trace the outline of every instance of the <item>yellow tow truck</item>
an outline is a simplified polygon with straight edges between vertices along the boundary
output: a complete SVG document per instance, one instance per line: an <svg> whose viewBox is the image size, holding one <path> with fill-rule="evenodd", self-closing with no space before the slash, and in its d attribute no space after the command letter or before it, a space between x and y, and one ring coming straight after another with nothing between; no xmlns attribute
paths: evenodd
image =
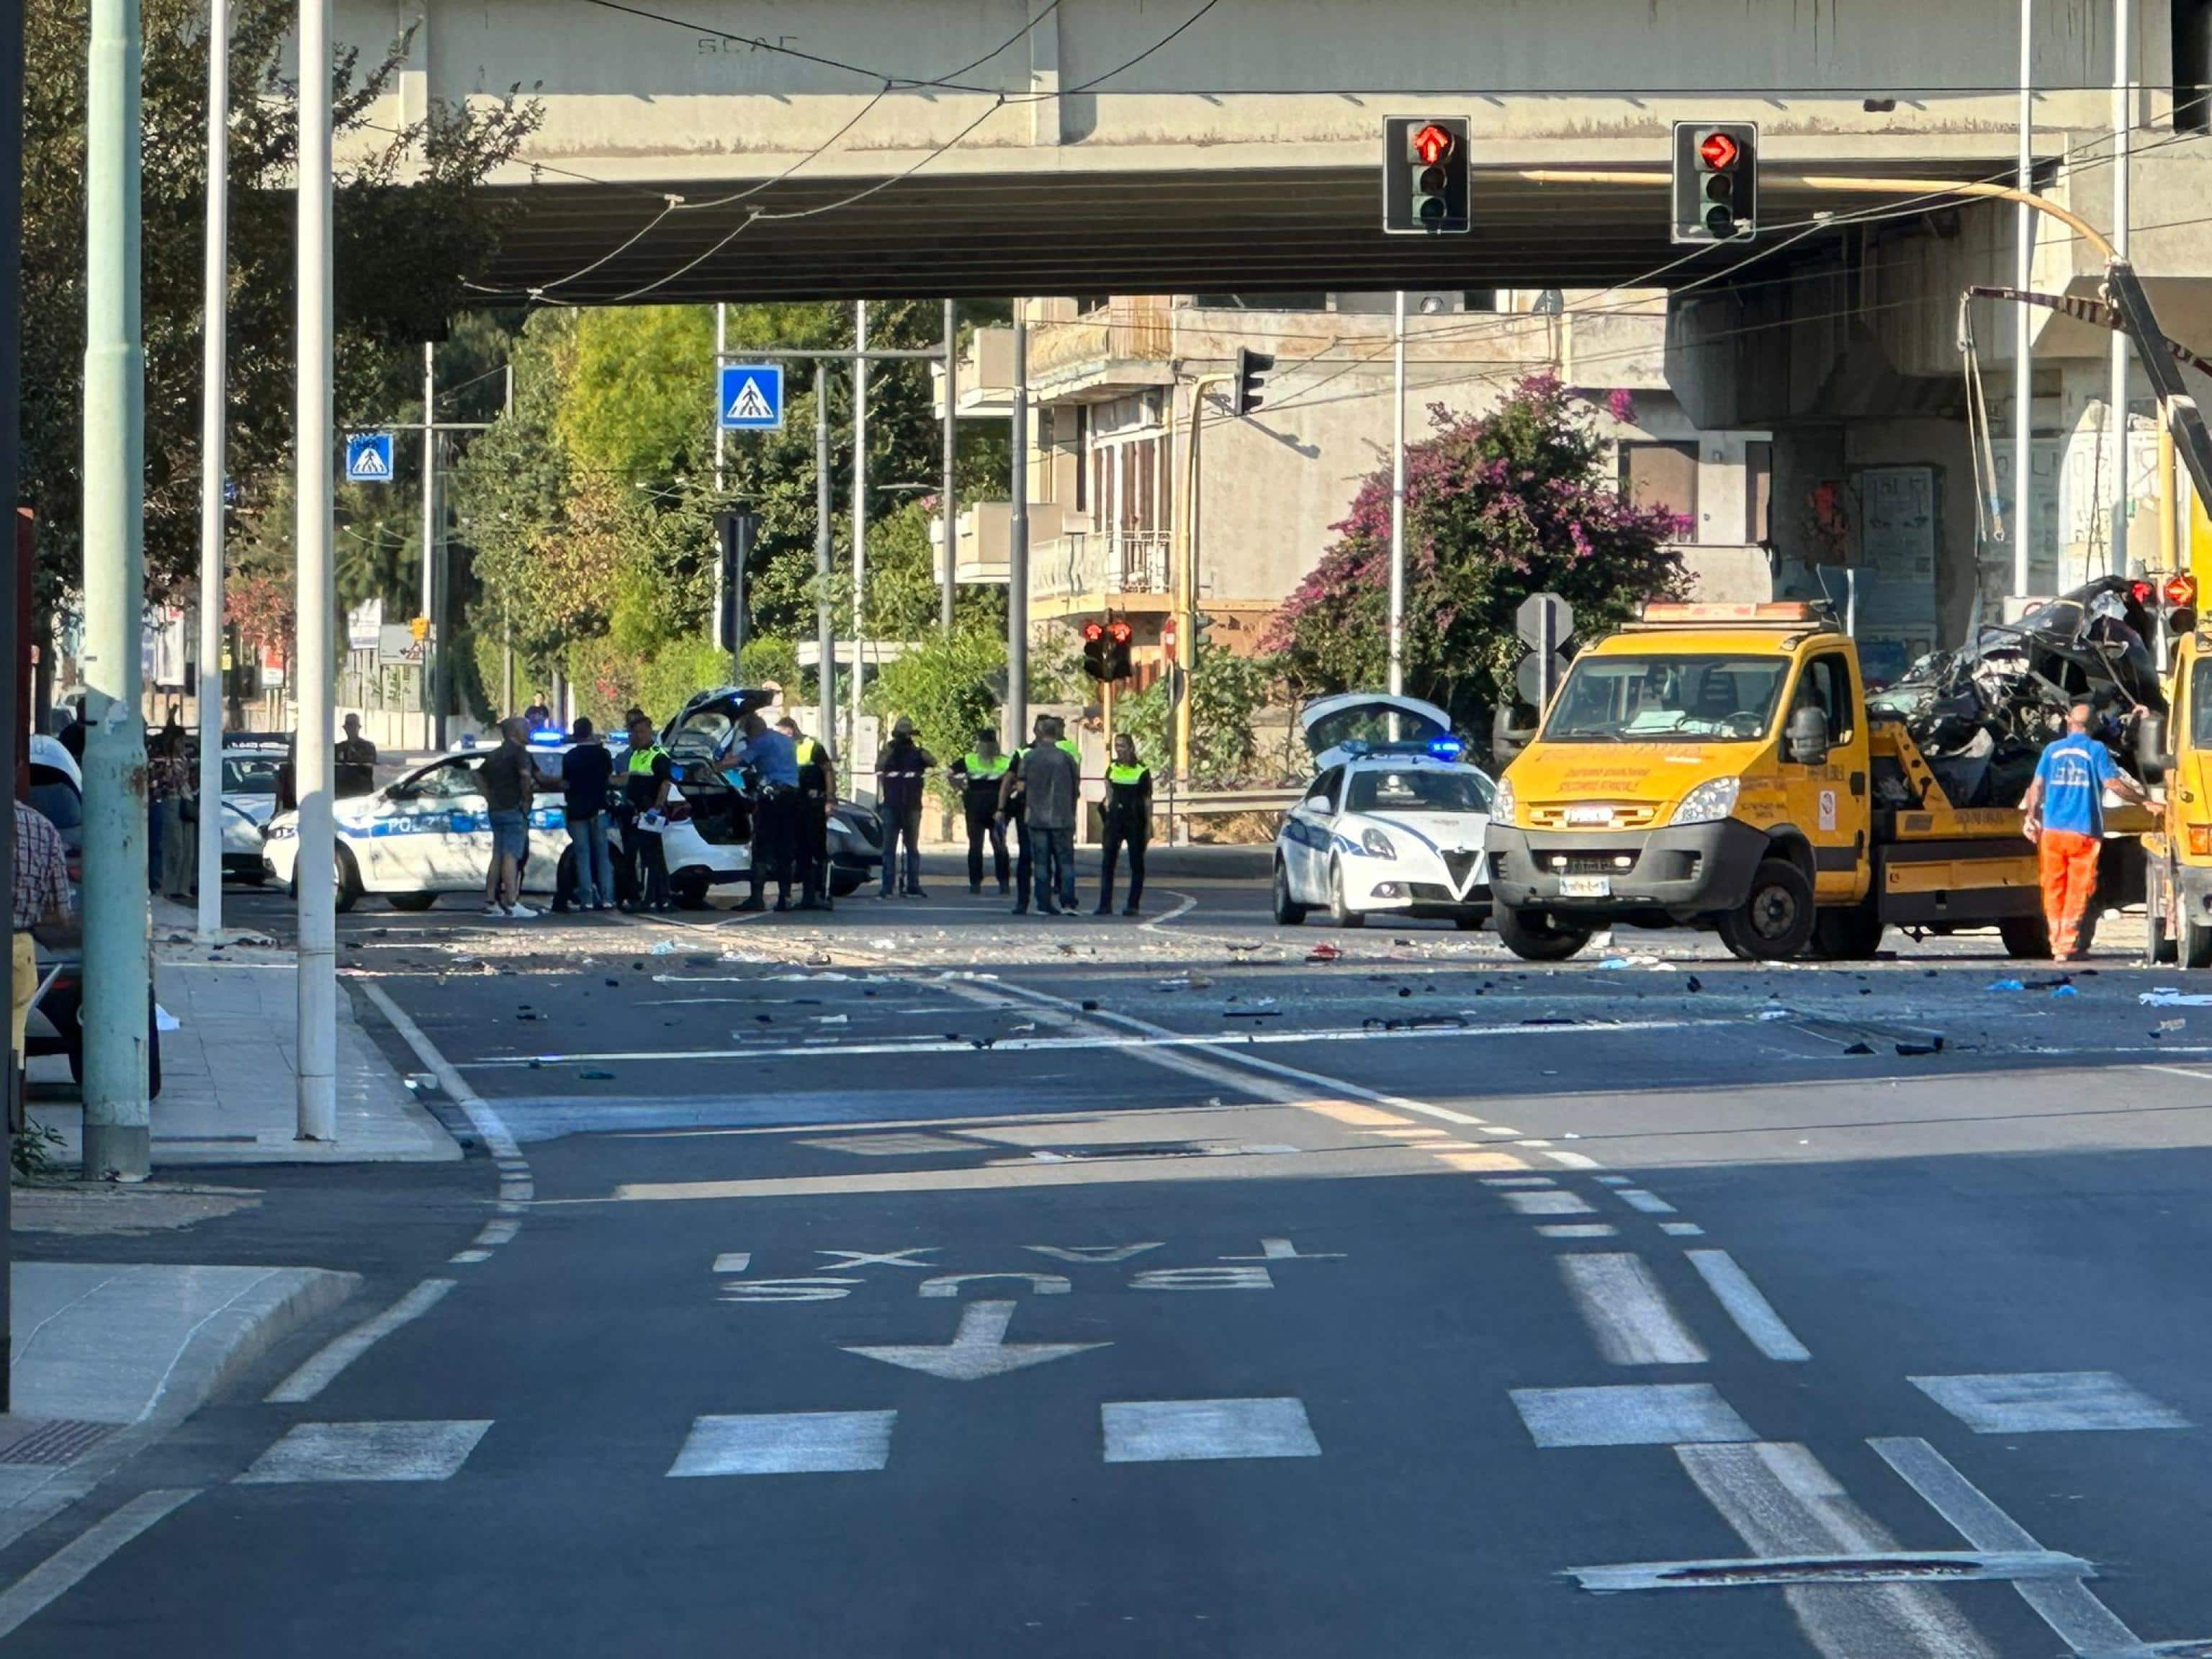
<svg viewBox="0 0 2212 1659"><path fill-rule="evenodd" d="M2163 732L2148 740L2145 758L2145 772L2164 781L2163 800L2153 808L2157 822L2142 840L2147 864L2147 954L2152 962L2177 962L2188 968L2212 967L2212 641L2195 625L2196 583L2185 576L2170 580L2165 592L2169 605L2190 607L2186 618L2169 618L2172 660L2167 685L2169 712Z"/></svg>
<svg viewBox="0 0 2212 1659"><path fill-rule="evenodd" d="M1577 654L1532 738L1503 773L1486 836L1495 924L1506 945L1527 960L1562 961L1612 923L1712 928L1734 955L1747 960L1870 957L1890 926L1936 932L1995 926L2014 957L2048 955L2035 857L2019 807L1955 806L1899 719L1869 710L1856 647L1824 605L1651 603L1636 623ZM2146 808L2107 806L2107 842L2096 911L2142 900Z"/></svg>

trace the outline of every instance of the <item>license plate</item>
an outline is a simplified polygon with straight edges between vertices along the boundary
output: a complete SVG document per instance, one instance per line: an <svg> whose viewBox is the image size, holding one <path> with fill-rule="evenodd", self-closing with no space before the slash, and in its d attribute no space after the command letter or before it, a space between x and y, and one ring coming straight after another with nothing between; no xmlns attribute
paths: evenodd
<svg viewBox="0 0 2212 1659"><path fill-rule="evenodd" d="M1559 879L1561 898L1608 899L1612 895L1612 883L1608 877L1582 875L1563 875Z"/></svg>
<svg viewBox="0 0 2212 1659"><path fill-rule="evenodd" d="M1614 812L1610 806L1601 805L1570 806L1565 813L1565 821L1571 825L1610 827Z"/></svg>

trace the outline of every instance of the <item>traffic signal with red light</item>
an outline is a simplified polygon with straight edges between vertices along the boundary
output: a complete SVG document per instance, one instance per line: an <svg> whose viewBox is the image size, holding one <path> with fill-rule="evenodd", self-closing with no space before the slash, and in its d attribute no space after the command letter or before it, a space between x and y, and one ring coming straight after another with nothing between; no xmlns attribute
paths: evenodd
<svg viewBox="0 0 2212 1659"><path fill-rule="evenodd" d="M1383 168L1385 233L1401 234L1464 234L1471 230L1471 166L1469 117L1386 117Z"/></svg>
<svg viewBox="0 0 2212 1659"><path fill-rule="evenodd" d="M2185 572L2167 576L2163 585L2161 595L2164 604L2164 622L2170 637L2195 632L2197 618L2197 589L2195 578Z"/></svg>
<svg viewBox="0 0 2212 1659"><path fill-rule="evenodd" d="M1103 678L1114 682L1132 677L1131 647L1134 629L1127 621L1116 619L1109 624L1106 632L1105 665L1107 672Z"/></svg>
<svg viewBox="0 0 2212 1659"><path fill-rule="evenodd" d="M1106 623L1097 620L1085 622L1082 631L1084 640L1083 670L1089 678L1103 681L1111 678L1108 668L1109 645Z"/></svg>
<svg viewBox="0 0 2212 1659"><path fill-rule="evenodd" d="M1752 123L1676 123L1674 127L1671 240L1676 244L1705 244L1750 240L1756 234L1757 172L1757 127Z"/></svg>

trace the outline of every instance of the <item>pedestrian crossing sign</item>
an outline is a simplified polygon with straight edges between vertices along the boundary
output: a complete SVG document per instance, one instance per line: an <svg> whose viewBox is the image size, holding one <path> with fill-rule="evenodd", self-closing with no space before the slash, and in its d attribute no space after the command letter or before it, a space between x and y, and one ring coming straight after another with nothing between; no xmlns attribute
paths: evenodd
<svg viewBox="0 0 2212 1659"><path fill-rule="evenodd" d="M345 474L348 482L380 483L392 480L392 435L387 432L353 434L347 438Z"/></svg>
<svg viewBox="0 0 2212 1659"><path fill-rule="evenodd" d="M784 378L781 364L722 364L719 378L720 425L725 430L778 430L782 428L784 413Z"/></svg>

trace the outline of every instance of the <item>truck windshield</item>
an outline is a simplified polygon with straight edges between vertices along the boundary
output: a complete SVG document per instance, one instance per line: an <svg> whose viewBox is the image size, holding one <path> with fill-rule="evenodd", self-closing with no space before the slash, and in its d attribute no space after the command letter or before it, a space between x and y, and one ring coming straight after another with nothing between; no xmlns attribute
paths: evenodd
<svg viewBox="0 0 2212 1659"><path fill-rule="evenodd" d="M2212 659L2199 659L2192 667L2188 700L2191 749L2201 750L2212 748Z"/></svg>
<svg viewBox="0 0 2212 1659"><path fill-rule="evenodd" d="M1542 732L1545 740L1556 742L1744 741L1764 736L1791 663L1787 656L1629 655L1583 656L1574 663Z"/></svg>

